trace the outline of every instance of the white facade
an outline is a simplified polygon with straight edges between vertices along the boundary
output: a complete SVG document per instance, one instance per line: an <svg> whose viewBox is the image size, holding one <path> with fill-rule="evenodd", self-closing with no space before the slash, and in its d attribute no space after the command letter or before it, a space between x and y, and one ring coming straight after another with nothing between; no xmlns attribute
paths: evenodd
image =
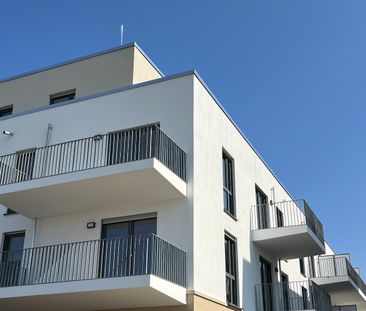
<svg viewBox="0 0 366 311"><path fill-rule="evenodd" d="M160 129L186 153L186 181L180 178L155 158L61 174L32 180L0 185L0 202L23 215L0 216L0 230L3 235L10 232L26 231L24 248L36 247L101 239L103 220L155 213L157 217L157 236L175 245L186 253L186 294L205 298L208 303L215 303L217 310L224 310L227 303L224 238L226 233L236 239L236 277L238 289L237 309L261 311L256 294L256 285L261 283L260 256L272 264L271 272L273 284L281 281L281 272L286 273L289 282L307 281L309 277L309 263L305 260L306 275L301 274L297 252L292 253L287 261L265 246L286 243L302 244L301 254L313 255L332 254L332 250L315 235L306 221L295 223L306 231L291 231L293 227L285 224L276 229L255 230L264 233L259 247L254 242L251 228L252 206L256 204L256 185L266 194L269 200L277 202L289 201L293 199L227 115L196 73L191 72L163 78L144 55L129 45L118 54L133 49L137 55L135 61L140 67L134 67L130 81L99 90L100 85L71 101L50 106L42 105L37 110L19 109L20 113L0 119L0 131L10 131L14 136L0 135L0 156L31 148L43 148L48 138L48 144L53 145L121 130L159 123ZM5 309L22 309L29 296L36 309L47 309L48 299L58 291L61 311L75 290L80 296L73 305L74 310L92 310L90 304L82 303L84 295L73 284L52 282L48 284L0 288L0 305ZM182 287L175 284L167 285L157 281L152 285L137 286L132 279L130 285L120 285L121 295L132 292L128 302L118 301L109 305L98 305L98 309L169 306L174 305L191 310L206 310L182 297ZM232 159L234 164L235 217L224 212L222 155L224 150ZM68 72L62 80L75 76L82 66L89 66L81 59L73 63L33 73L31 83L38 83L37 78L67 68ZM119 76L130 77L132 66L127 66L124 59L116 57L115 51L91 59L98 64L98 57L108 64L121 61L111 80ZM34 93L14 94L10 91L19 83L24 86L27 75L0 83L0 100L3 86L6 90L6 98L17 96L32 97ZM57 86L57 73L52 81L52 89L60 91L75 88L78 95L78 85ZM99 289L84 280L97 293L105 286L112 286L108 279L103 279ZM44 102L53 91L45 90L45 94L35 94ZM161 305L152 297L155 290L161 294ZM135 298L145 294L144 287L150 288L145 298ZM93 222L96 228L87 229L87 224ZM142 292L133 292L134 285ZM107 66L104 73L110 79ZM272 310L279 310L275 302ZM278 240L269 240L276 235ZM28 109L36 107L33 103ZM52 130L47 131L50 123ZM211 306L207 310L216 310ZM37 92L43 91L39 86Z"/></svg>

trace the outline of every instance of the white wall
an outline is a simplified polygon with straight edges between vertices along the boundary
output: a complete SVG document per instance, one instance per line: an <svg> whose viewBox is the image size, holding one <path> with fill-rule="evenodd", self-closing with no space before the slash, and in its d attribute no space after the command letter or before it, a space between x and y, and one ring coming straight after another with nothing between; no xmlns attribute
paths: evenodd
<svg viewBox="0 0 366 311"><path fill-rule="evenodd" d="M246 310L255 310L255 284L260 283L259 258L260 254L273 263L273 268L277 265L276 260L253 245L250 236L250 208L256 203L255 192L256 183L271 199L271 187L275 189L276 201L289 200L289 196L218 106L214 100L194 75L186 76L164 81L118 93L113 94L0 121L0 130L6 129L15 133L13 137L0 136L0 146L1 154L12 153L18 150L44 146L48 122L52 124L51 144L156 122L160 122L162 128L187 154L187 182L188 192L187 199L182 199L141 206L126 205L122 206L101 206L100 209L89 212L39 219L37 245L43 245L100 238L101 219L150 212L158 212L158 235L187 251L188 257L188 289L197 291L222 302L226 303L225 274L224 234L225 230L236 237L238 250L238 267L240 304ZM222 156L223 147L234 159L237 220L233 219L223 211ZM282 270L289 275L290 281L301 280L298 259L282 263ZM87 221L95 221L97 225L96 229L86 229ZM273 272L273 281L278 276Z"/></svg>
<svg viewBox="0 0 366 311"><path fill-rule="evenodd" d="M1 154L13 153L18 150L34 147L44 146L47 128L47 124L51 123L53 127L50 143L52 144L122 129L159 122L163 131L179 145L187 154L187 177L189 182L192 177L192 153L193 147L192 138L193 80L192 75L126 91L71 104L52 108L38 112L0 121L0 128L14 132L14 136L10 138L3 135L0 136L0 144ZM149 212L158 212L158 235L189 252L188 269L192 266L192 219L191 190L188 186L188 199L165 202L151 206L101 206L99 210L81 214L68 215L52 218L39 219L37 245L43 245L100 238L100 219ZM96 221L99 226L93 230L86 230L86 222L91 220Z"/></svg>
<svg viewBox="0 0 366 311"><path fill-rule="evenodd" d="M153 67L135 46L131 46L111 52L53 68L0 83L0 108L6 106L13 105L13 112L25 111L30 109L49 105L49 95L72 89L76 89L76 98L78 98L111 89L113 89L161 77L160 73Z"/></svg>
<svg viewBox="0 0 366 311"><path fill-rule="evenodd" d="M194 213L194 286L196 290L224 302L226 301L225 278L224 234L225 230L236 237L239 257L238 262L240 293L243 298L241 305L246 310L255 310L255 304L254 285L260 283L259 262L259 256L261 255L273 263L273 268L277 266L275 259L257 248L252 244L250 234L250 210L252 205L256 204L255 191L256 184L272 199L271 187L274 187L276 201L290 200L290 197L219 107L197 78L195 78L194 83ZM222 153L223 147L234 160L235 172L235 189L237 220L233 219L224 212L223 207ZM282 270L289 275L290 281L305 279L300 273L298 260L290 260L282 263ZM273 278L274 282L278 276L274 274Z"/></svg>

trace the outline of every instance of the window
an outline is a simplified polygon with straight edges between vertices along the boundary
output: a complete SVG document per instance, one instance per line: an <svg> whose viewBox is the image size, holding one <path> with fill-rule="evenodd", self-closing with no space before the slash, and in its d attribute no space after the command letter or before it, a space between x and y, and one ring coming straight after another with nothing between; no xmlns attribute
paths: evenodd
<svg viewBox="0 0 366 311"><path fill-rule="evenodd" d="M146 218L139 217L116 221L110 220L103 221L102 230L102 243L100 251L101 259L99 269L99 276L103 278L106 277L116 277L146 274L150 272L151 267L151 263L146 255L149 246L152 242L152 234L156 234L157 226L157 220L155 215L150 216L142 215Z"/></svg>
<svg viewBox="0 0 366 311"><path fill-rule="evenodd" d="M279 228L284 226L284 222L283 213L277 206L276 210L277 222L277 227L279 227Z"/></svg>
<svg viewBox="0 0 366 311"><path fill-rule="evenodd" d="M236 240L227 234L225 234L225 252L226 274L226 283L227 303L235 306L238 304L237 285L237 273L236 244Z"/></svg>
<svg viewBox="0 0 366 311"><path fill-rule="evenodd" d="M7 116L12 114L13 110L13 106L6 106L8 107L4 107L0 108L0 117L2 117Z"/></svg>
<svg viewBox="0 0 366 311"><path fill-rule="evenodd" d="M233 161L224 151L222 155L223 173L223 186L224 206L224 210L231 215L235 217L235 204L234 199L235 201L234 190L234 172Z"/></svg>
<svg viewBox="0 0 366 311"><path fill-rule="evenodd" d="M308 290L304 287L302 287L302 294L303 306L303 310L307 310L308 308Z"/></svg>
<svg viewBox="0 0 366 311"><path fill-rule="evenodd" d="M54 94L50 95L50 105L72 100L75 98L75 89L71 90L70 90Z"/></svg>
<svg viewBox="0 0 366 311"><path fill-rule="evenodd" d="M315 277L315 264L314 257L312 256L310 257L308 257L309 265L309 271L310 277Z"/></svg>
<svg viewBox="0 0 366 311"><path fill-rule="evenodd" d="M16 173L15 171L16 182L20 182L32 179L36 152L36 149L27 149L29 150L25 150L16 152Z"/></svg>
<svg viewBox="0 0 366 311"><path fill-rule="evenodd" d="M269 228L269 213L268 198L266 194L257 186L256 187L256 197L257 211L257 215L258 229L265 229Z"/></svg>
<svg viewBox="0 0 366 311"><path fill-rule="evenodd" d="M12 274L11 277L0 277L0 285L4 287L7 286L13 286L18 285L18 281L21 275L21 263L23 255L24 242L25 232L19 232L15 233L6 233L4 236L3 250L3 254L1 259L3 267L8 267L0 272L3 273L10 270Z"/></svg>
<svg viewBox="0 0 366 311"><path fill-rule="evenodd" d="M302 273L305 277L306 276L305 271L305 267L304 258L299 258L299 263L301 275Z"/></svg>
<svg viewBox="0 0 366 311"><path fill-rule="evenodd" d="M262 295L263 311L273 311L273 296L272 271L272 267L271 263L261 256L260 256L259 260L260 266L261 281L262 291Z"/></svg>
<svg viewBox="0 0 366 311"><path fill-rule="evenodd" d="M289 290L289 279L287 274L283 273L281 273L281 279L283 296L284 308L284 310L290 310Z"/></svg>

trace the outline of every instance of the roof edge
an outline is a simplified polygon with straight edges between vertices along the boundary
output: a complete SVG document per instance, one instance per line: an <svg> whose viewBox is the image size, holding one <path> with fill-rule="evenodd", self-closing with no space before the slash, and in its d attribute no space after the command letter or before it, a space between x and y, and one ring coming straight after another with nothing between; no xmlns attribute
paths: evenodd
<svg viewBox="0 0 366 311"><path fill-rule="evenodd" d="M127 48L133 47L137 48L140 52L154 68L163 78L165 76L161 71L136 42L130 42L132 43L127 43L123 45L105 50L89 54L62 62L56 64L43 67L23 73L0 79L0 83L6 82L20 78L38 73L52 69L67 65L92 58Z"/></svg>

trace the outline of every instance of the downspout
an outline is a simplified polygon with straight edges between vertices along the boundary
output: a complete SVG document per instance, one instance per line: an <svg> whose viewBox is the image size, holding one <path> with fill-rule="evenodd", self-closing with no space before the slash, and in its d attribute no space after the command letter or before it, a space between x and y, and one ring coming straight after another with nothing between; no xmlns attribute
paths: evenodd
<svg viewBox="0 0 366 311"><path fill-rule="evenodd" d="M31 246L33 249L35 246L37 234L38 221L38 217L35 217L34 219L33 230ZM47 129L46 139L45 144L46 148L49 144L51 135L51 132L53 128L51 124L49 122ZM48 158L48 152L46 152L45 157L43 162L44 170L42 171L45 171Z"/></svg>

